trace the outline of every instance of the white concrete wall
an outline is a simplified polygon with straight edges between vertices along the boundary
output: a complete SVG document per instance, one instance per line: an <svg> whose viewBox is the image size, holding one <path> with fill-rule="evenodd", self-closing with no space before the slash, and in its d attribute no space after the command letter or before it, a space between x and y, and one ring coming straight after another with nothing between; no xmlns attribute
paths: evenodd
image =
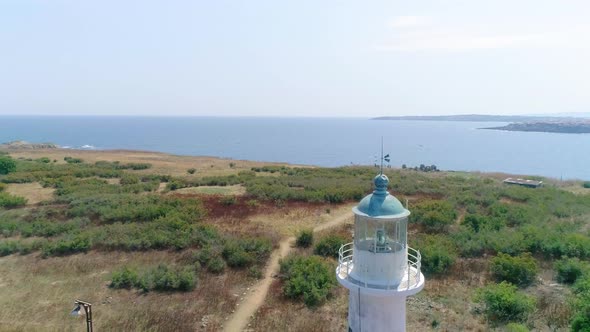
<svg viewBox="0 0 590 332"><path fill-rule="evenodd" d="M401 296L379 297L365 294L357 289L350 289L349 300L349 311L348 318L349 326L353 332L405 332L406 322L406 296Z"/></svg>
<svg viewBox="0 0 590 332"><path fill-rule="evenodd" d="M351 273L352 277L358 280L366 281L367 283L396 286L399 285L406 272L407 266L407 249L396 252L382 253L376 253L364 250L359 250L355 247L353 259L353 270Z"/></svg>

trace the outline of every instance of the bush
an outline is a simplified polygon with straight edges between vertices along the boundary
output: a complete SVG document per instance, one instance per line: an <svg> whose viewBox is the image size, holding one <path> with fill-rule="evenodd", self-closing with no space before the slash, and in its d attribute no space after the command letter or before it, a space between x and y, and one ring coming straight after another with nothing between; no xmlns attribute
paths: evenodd
<svg viewBox="0 0 590 332"><path fill-rule="evenodd" d="M120 183L122 185L129 185L138 184L140 181L139 177L138 177L134 175L126 175L122 177L121 176Z"/></svg>
<svg viewBox="0 0 590 332"><path fill-rule="evenodd" d="M219 274L225 270L226 264L221 255L221 248L217 247L212 247L208 246L199 251L196 255L196 259L200 264L200 266L206 267L208 271L214 273Z"/></svg>
<svg viewBox="0 0 590 332"><path fill-rule="evenodd" d="M196 283L196 279L194 271L191 267L173 268L163 264L159 264L156 268L146 272L139 281L138 287L146 291L154 290L159 291L189 291L195 288Z"/></svg>
<svg viewBox="0 0 590 332"><path fill-rule="evenodd" d="M64 156L64 161L69 164L78 164L83 163L83 160L79 158L71 158L73 157L66 156L65 158Z"/></svg>
<svg viewBox="0 0 590 332"><path fill-rule="evenodd" d="M455 222L457 216L454 207L448 202L444 201L428 200L415 205L412 211L413 215L413 220L415 220L424 226L426 231L433 233L444 231Z"/></svg>
<svg viewBox="0 0 590 332"><path fill-rule="evenodd" d="M113 273L111 279L110 287L119 289L120 288L124 288L129 289L138 285L139 278L136 271L127 267L123 267L123 268Z"/></svg>
<svg viewBox="0 0 590 332"><path fill-rule="evenodd" d="M0 242L0 257L1 257L13 254L18 252L18 248L19 244L17 241L2 241L4 242Z"/></svg>
<svg viewBox="0 0 590 332"><path fill-rule="evenodd" d="M222 255L230 267L242 268L250 266L256 263L263 264L269 256L272 250L272 244L268 239L258 238L253 238L247 239L231 239L227 240L222 251Z"/></svg>
<svg viewBox="0 0 590 332"><path fill-rule="evenodd" d="M492 274L497 281L506 281L521 287L525 287L533 283L535 280L536 275L538 271L538 267L535 259L528 253L518 256L512 256L500 253L500 254L491 260L491 268Z"/></svg>
<svg viewBox="0 0 590 332"><path fill-rule="evenodd" d="M578 258L565 258L560 260L555 263L555 269L557 273L557 281L561 283L573 284L582 276L590 270L588 263L580 261Z"/></svg>
<svg viewBox="0 0 590 332"><path fill-rule="evenodd" d="M319 240L314 249L314 253L321 256L338 258L340 248L348 241L346 239L338 235L329 235Z"/></svg>
<svg viewBox="0 0 590 332"><path fill-rule="evenodd" d="M586 332L590 331L590 305L588 308L583 311L576 314L574 316L571 323L571 331L574 332Z"/></svg>
<svg viewBox="0 0 590 332"><path fill-rule="evenodd" d="M72 254L82 252L87 252L90 248L90 240L85 237L77 236L70 239L61 239L57 241L53 242L48 242L42 249L42 257L46 258L50 256L60 256Z"/></svg>
<svg viewBox="0 0 590 332"><path fill-rule="evenodd" d="M11 208L20 207L26 205L27 201L25 198L18 196L11 195L5 192L0 192L0 208Z"/></svg>
<svg viewBox="0 0 590 332"><path fill-rule="evenodd" d="M572 288L574 295L572 303L574 312L572 316L571 325L571 331L580 332L585 332L590 331L590 275L586 274L579 278L575 283Z"/></svg>
<svg viewBox="0 0 590 332"><path fill-rule="evenodd" d="M488 320L496 323L514 321L524 321L535 308L535 300L530 296L517 291L517 287L504 281L499 284L495 284L487 286L478 290L476 294L476 301L485 305L484 312Z"/></svg>
<svg viewBox="0 0 590 332"><path fill-rule="evenodd" d="M16 163L10 156L0 155L0 175L4 175L16 171Z"/></svg>
<svg viewBox="0 0 590 332"><path fill-rule="evenodd" d="M510 323L506 325L506 332L528 332L530 331L525 325L516 323Z"/></svg>
<svg viewBox="0 0 590 332"><path fill-rule="evenodd" d="M187 170L187 173L193 175L191 174L195 174L196 170L195 168L191 168Z"/></svg>
<svg viewBox="0 0 590 332"><path fill-rule="evenodd" d="M231 206L237 204L237 200L236 197L232 196L224 196L219 200L220 204L227 206Z"/></svg>
<svg viewBox="0 0 590 332"><path fill-rule="evenodd" d="M442 236L430 235L425 236L425 237L417 239L417 247L420 251L422 258L421 263L422 271L427 275L440 275L448 272L453 265L457 257L456 251L453 244L448 240Z"/></svg>
<svg viewBox="0 0 590 332"><path fill-rule="evenodd" d="M215 256L206 264L207 270L212 273L219 274L223 272L225 270L226 264L222 257L220 256Z"/></svg>
<svg viewBox="0 0 590 332"><path fill-rule="evenodd" d="M305 304L309 307L313 307L318 305L325 300L333 287L335 286L336 282L331 264L317 256L312 256L308 257L302 256L290 256L280 262L280 271L286 280L283 286L283 294L289 298L294 299L302 299Z"/></svg>
<svg viewBox="0 0 590 332"><path fill-rule="evenodd" d="M260 268L256 266L253 266L249 268L248 272L248 276L249 276L255 279L262 279L263 275L263 273L260 269Z"/></svg>
<svg viewBox="0 0 590 332"><path fill-rule="evenodd" d="M587 182L584 182L582 186L585 188L590 188L590 181L585 181Z"/></svg>
<svg viewBox="0 0 590 332"><path fill-rule="evenodd" d="M296 242L297 247L307 248L311 246L313 243L313 230L303 230L301 231L300 231L297 237Z"/></svg>

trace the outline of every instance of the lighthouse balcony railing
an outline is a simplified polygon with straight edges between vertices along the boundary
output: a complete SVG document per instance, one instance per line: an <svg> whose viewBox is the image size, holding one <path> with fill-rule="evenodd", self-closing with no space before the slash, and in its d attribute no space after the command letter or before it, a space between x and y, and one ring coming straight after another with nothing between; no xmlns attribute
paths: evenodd
<svg viewBox="0 0 590 332"><path fill-rule="evenodd" d="M338 272L340 277L349 281L359 286L367 288L386 290L404 290L413 288L420 284L421 280L421 253L417 250L407 246L408 250L406 274L400 284L392 284L390 281L394 278L389 278L387 284L367 282L368 278L365 277L363 271L361 271L358 279L352 276L351 273L353 269L354 243L353 242L342 245L339 251L339 263Z"/></svg>

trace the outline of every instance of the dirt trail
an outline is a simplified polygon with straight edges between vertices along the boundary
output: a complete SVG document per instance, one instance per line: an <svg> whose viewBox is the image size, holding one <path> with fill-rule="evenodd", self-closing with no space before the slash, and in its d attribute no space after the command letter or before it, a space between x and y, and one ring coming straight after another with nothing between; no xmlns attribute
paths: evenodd
<svg viewBox="0 0 590 332"><path fill-rule="evenodd" d="M271 256L270 261L266 268L263 279L254 286L254 290L241 302L237 310L226 324L224 324L224 331L231 332L244 331L252 317L264 302L274 276L279 272L279 260L287 255L291 251L292 245L295 241L295 237L291 237L281 241L278 249L273 252ZM329 221L314 228L314 232L325 230L342 224L352 217L352 213L348 212L340 215Z"/></svg>

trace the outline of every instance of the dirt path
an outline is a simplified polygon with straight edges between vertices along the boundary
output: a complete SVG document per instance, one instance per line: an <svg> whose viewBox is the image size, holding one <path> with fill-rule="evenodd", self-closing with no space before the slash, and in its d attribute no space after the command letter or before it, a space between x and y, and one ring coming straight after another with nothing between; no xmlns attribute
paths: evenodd
<svg viewBox="0 0 590 332"><path fill-rule="evenodd" d="M237 310L226 324L224 324L224 331L231 332L241 331L245 330L251 318L264 302L271 284L273 280L273 276L279 272L279 260L288 255L291 250L292 246L295 241L295 237L291 237L281 241L278 249L273 252L271 256L270 261L266 268L263 279L255 286L253 291L241 302ZM314 232L325 230L342 224L352 217L352 213L348 212L340 215L329 221L314 228Z"/></svg>

